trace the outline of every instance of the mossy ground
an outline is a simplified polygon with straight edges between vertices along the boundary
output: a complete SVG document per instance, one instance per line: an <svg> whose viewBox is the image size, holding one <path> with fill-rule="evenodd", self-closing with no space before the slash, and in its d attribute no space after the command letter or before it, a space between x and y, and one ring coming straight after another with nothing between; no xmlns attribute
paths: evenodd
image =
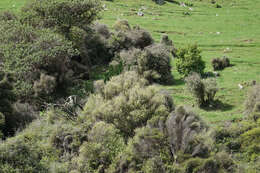
<svg viewBox="0 0 260 173"><path fill-rule="evenodd" d="M259 11L260 5L260 0L218 0L217 3L223 8L216 8L216 4L212 4L210 0L184 0L186 7L181 6L179 1L169 0L162 6L156 4L150 0L114 0L114 2L103 1L106 6L101 19L99 22L104 23L111 27L117 19L127 19L131 25L139 25L149 31L156 40L159 41L162 33L166 33L174 42L176 48L178 48L195 43L202 49L202 56L206 63L206 71L214 71L210 63L212 58L226 56L230 59L233 66L220 71L220 77L216 79L220 89L216 97L219 100L216 108L201 109L195 106L195 110L208 122L212 125L222 123L228 120L235 120L242 117L244 108L243 104L246 97L248 87L246 85L241 91L237 84L249 83L253 80L260 82L260 21L260 15ZM196 103L191 95L186 91L184 81L178 73L173 62L173 73L175 80L175 84L168 86L161 86L171 91L176 105L185 104L192 105ZM25 4L27 0L0 0L0 10L9 10L18 11L21 6ZM137 15L139 8L143 10L144 16L141 17Z"/></svg>

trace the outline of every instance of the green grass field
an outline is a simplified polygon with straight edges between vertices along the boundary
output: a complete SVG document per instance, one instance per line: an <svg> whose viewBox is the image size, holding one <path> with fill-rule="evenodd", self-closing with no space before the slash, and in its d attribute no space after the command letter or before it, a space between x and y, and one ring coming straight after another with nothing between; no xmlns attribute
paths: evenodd
<svg viewBox="0 0 260 173"><path fill-rule="evenodd" d="M260 15L259 11L260 7L260 0L219 0L217 1L223 8L216 8L216 4L211 4L209 0L203 0L183 1L194 5L183 7L174 1L169 0L167 3L161 6L154 3L150 0L114 0L114 2L103 1L106 5L106 9L102 14L102 18L99 22L107 24L110 28L117 19L127 19L131 25L139 25L148 30L158 42L162 33L167 33L174 42L176 48L182 47L188 44L196 43L202 50L203 59L206 61L206 71L213 71L210 62L212 58L225 56L229 57L233 66L226 69L220 72L220 76L217 80L220 89L216 96L220 103L218 108L209 110L198 109L195 105L194 109L207 121L213 125L228 120L234 120L243 116L243 105L246 95L248 87L240 90L238 86L239 83L249 83L253 80L260 82ZM170 90L176 104L184 104L193 105L195 102L191 95L186 91L184 83L175 69L173 61L173 73L175 80L175 84L171 86L161 86ZM18 11L21 6L26 3L26 0L0 0L0 11L4 9ZM141 7L145 16L141 17L136 14Z"/></svg>

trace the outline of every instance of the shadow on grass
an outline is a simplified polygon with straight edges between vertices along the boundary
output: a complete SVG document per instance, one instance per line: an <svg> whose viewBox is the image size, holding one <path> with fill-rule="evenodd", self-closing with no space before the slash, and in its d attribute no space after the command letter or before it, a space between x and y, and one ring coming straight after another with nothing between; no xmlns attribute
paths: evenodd
<svg viewBox="0 0 260 173"><path fill-rule="evenodd" d="M173 0L164 0L167 2L179 5L181 4L177 1Z"/></svg>
<svg viewBox="0 0 260 173"><path fill-rule="evenodd" d="M184 79L180 78L181 79L174 79L173 85L184 85L185 83Z"/></svg>
<svg viewBox="0 0 260 173"><path fill-rule="evenodd" d="M218 110L223 111L227 111L232 110L232 109L234 106L227 103L224 103L219 100L216 100L212 103L208 105L210 106L202 106L201 108L207 111L216 111Z"/></svg>

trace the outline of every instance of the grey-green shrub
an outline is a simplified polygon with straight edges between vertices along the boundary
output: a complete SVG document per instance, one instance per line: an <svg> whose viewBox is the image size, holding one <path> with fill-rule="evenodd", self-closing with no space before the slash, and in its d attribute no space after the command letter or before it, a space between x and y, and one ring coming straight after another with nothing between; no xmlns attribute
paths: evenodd
<svg viewBox="0 0 260 173"><path fill-rule="evenodd" d="M166 166L163 162L165 157L170 158L170 154L167 148L167 142L166 138L163 133L159 130L155 128L144 127L136 130L136 135L129 141L126 149L115 159L113 164L111 164L108 170L109 173L112 172L116 173L123 172L146 172L150 171L161 170L165 171ZM158 161L158 163L153 163L154 160ZM156 172L151 172L154 173Z"/></svg>
<svg viewBox="0 0 260 173"><path fill-rule="evenodd" d="M131 29L131 27L127 20L118 20L114 23L113 28L114 30L119 31L130 31Z"/></svg>
<svg viewBox="0 0 260 173"><path fill-rule="evenodd" d="M17 16L12 12L8 11L2 11L4 12L0 12L0 21L17 20Z"/></svg>
<svg viewBox="0 0 260 173"><path fill-rule="evenodd" d="M34 0L22 9L22 15L21 20L23 23L27 23L35 27L44 27L56 29L63 34L66 35L70 32L70 30L73 26L78 27L83 29L86 27L96 19L97 19L98 15L101 10L101 4L99 0L46 0L42 1Z"/></svg>
<svg viewBox="0 0 260 173"><path fill-rule="evenodd" d="M122 152L125 147L124 139L121 135L119 130L115 128L115 126L111 124L108 124L104 122L100 121L95 124L89 132L88 135L88 142L83 143L79 151L79 156L76 161L77 165L79 171L84 172L89 172L87 171L94 172L106 172L106 170L112 162L117 155Z"/></svg>
<svg viewBox="0 0 260 173"><path fill-rule="evenodd" d="M195 72L200 74L201 76L204 72L205 67L205 63L202 59L201 54L200 56L201 50L197 48L199 47L196 45L189 45L188 47L179 49L176 52L175 60L176 64L177 71L182 75L185 77L189 75L191 72Z"/></svg>
<svg viewBox="0 0 260 173"><path fill-rule="evenodd" d="M134 131L137 127L141 127L146 125L148 120L154 117L158 116L163 117L167 117L172 108L168 106L168 100L162 95L160 95L157 88L153 86L146 86L147 82L145 79L138 77L138 73L130 71L115 77L112 77L110 81L108 81L104 88L102 92L90 96L84 108L84 112L85 116L90 116L96 119L102 120L108 123L111 123L123 133L125 137L134 136Z"/></svg>
<svg viewBox="0 0 260 173"><path fill-rule="evenodd" d="M5 118L4 114L0 112L0 139L2 139L4 137L3 130L5 126Z"/></svg>
<svg viewBox="0 0 260 173"><path fill-rule="evenodd" d="M176 108L176 109L168 118L168 119L166 123L167 127L167 133L170 145L172 155L176 158L179 153L185 154L189 154L193 157L205 157L209 156L210 152L210 146L207 146L205 140L208 136L206 135L207 133L208 128L204 122L200 119L200 117L193 112L189 110L189 109L182 106L180 106ZM209 139L206 140L210 140L210 137Z"/></svg>
<svg viewBox="0 0 260 173"><path fill-rule="evenodd" d="M12 90L13 88L10 81L9 77L10 76L5 73L1 71L0 72L0 115L1 118L0 123L1 124L0 131L0 139L3 137L14 134L15 129L17 128L16 123L14 120L12 104L16 99L14 94Z"/></svg>
<svg viewBox="0 0 260 173"><path fill-rule="evenodd" d="M173 77L171 73L171 64L170 66L171 58L171 54L166 46L165 46L161 44L153 44L153 45L145 47L144 50L139 49L135 48L130 49L121 51L119 55L121 60L122 60L125 72L126 71L130 70L134 70L136 71L142 76L152 83L154 82L164 84L169 84L173 82Z"/></svg>
<svg viewBox="0 0 260 173"><path fill-rule="evenodd" d="M0 46L0 50L2 53L0 56L3 62L3 70L13 75L15 79L15 91L18 97L29 97L33 92L33 85L35 81L40 79L41 73L45 73L52 76L56 78L57 85L64 83L66 74L68 70L68 66L70 62L70 57L79 54L73 47L71 42L67 40L59 34L54 33L48 29L37 30L28 25L22 24L16 21L7 21L5 22L1 22L0 29L1 33L0 39L1 43Z"/></svg>
<svg viewBox="0 0 260 173"><path fill-rule="evenodd" d="M224 56L223 58L216 58L212 59L211 63L214 70L223 70L225 68L230 66L230 62L229 58L228 58Z"/></svg>
<svg viewBox="0 0 260 173"><path fill-rule="evenodd" d="M173 82L173 77L171 73L171 66L170 64L171 60L171 56L169 50L164 46L160 44L156 44L146 47L142 55L138 58L137 63L138 61L138 72L150 81L153 82L157 82L163 84L169 84Z"/></svg>
<svg viewBox="0 0 260 173"><path fill-rule="evenodd" d="M254 114L259 114L260 112L260 107L259 109L260 101L260 85L258 85L260 84L256 85L251 88L250 89L248 93L247 100L246 98L245 105L245 111L246 115L253 117L254 117ZM259 118L260 116L255 116Z"/></svg>
<svg viewBox="0 0 260 173"><path fill-rule="evenodd" d="M211 78L203 79L201 79L200 75L197 73L192 73L187 77L185 78L187 89L192 93L195 98L198 105L201 106L208 106L208 105L213 103L214 102L214 98L218 90L216 80Z"/></svg>
<svg viewBox="0 0 260 173"><path fill-rule="evenodd" d="M122 20L124 21L118 21L115 25L116 29L117 28L115 33L111 35L110 42L111 48L114 52L118 52L124 49L128 50L134 47L136 48L143 49L148 46L153 44L154 42L153 38L151 37L150 33L143 29L138 26L134 26L132 29L126 20Z"/></svg>

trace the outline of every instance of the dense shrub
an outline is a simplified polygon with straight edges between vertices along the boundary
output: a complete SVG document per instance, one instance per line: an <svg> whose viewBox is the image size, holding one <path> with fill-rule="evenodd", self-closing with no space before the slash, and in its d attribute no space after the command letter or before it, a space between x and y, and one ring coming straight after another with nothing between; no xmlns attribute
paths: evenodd
<svg viewBox="0 0 260 173"><path fill-rule="evenodd" d="M59 0L46 0L42 1L34 0L28 4L22 11L22 22L27 23L33 26L42 27L53 28L58 29L58 31L66 35L70 32L71 27L75 26L83 29L86 27L98 17L98 14L101 9L101 5L99 0Z"/></svg>
<svg viewBox="0 0 260 173"><path fill-rule="evenodd" d="M41 124L38 121L29 126L23 133L19 134L14 138L7 139L5 142L0 144L0 170L5 173L14 172L48 172L49 165L57 158L58 153L52 148L48 144L48 139L45 135L51 132L52 128L45 123Z"/></svg>
<svg viewBox="0 0 260 173"><path fill-rule="evenodd" d="M111 49L109 44L109 40L107 40L111 37L107 35L103 35L106 33L101 33L99 32L104 32L106 31L91 30L93 31L88 31L87 35L84 39L84 47L83 51L80 51L82 55L81 58L81 63L89 65L86 62L86 61L90 61L89 62L90 67L94 65L108 64L110 62L114 55L114 53Z"/></svg>
<svg viewBox="0 0 260 173"><path fill-rule="evenodd" d="M173 77L171 73L171 68L170 64L171 56L169 50L164 45L160 44L155 44L145 48L143 51L139 49L134 48L127 51L125 50L120 52L120 58L122 61L124 68L125 71L129 70L133 70L137 71L140 75L147 79L151 82L156 82L164 84L168 84L172 82L173 81Z"/></svg>
<svg viewBox="0 0 260 173"><path fill-rule="evenodd" d="M5 118L4 114L0 112L0 139L2 139L4 137L3 130L5 126Z"/></svg>
<svg viewBox="0 0 260 173"><path fill-rule="evenodd" d="M5 136L13 134L15 130L16 125L15 125L13 113L12 104L15 100L15 96L11 89L13 89L9 79L8 75L2 72L0 72L0 115L0 137L1 135L0 139Z"/></svg>
<svg viewBox="0 0 260 173"><path fill-rule="evenodd" d="M173 77L171 73L171 66L170 64L171 58L169 50L161 44L156 44L158 45L153 45L145 48L145 49L143 53L139 58L137 61L138 63L138 72L141 74L150 81L152 82L156 82L164 84L168 84L172 83L173 79Z"/></svg>
<svg viewBox="0 0 260 173"><path fill-rule="evenodd" d="M169 152L167 152L167 142L166 138L162 132L157 129L153 128L144 127L136 130L136 135L128 143L127 147L115 160L108 170L109 173L117 173L124 172L128 173L133 172L148 172L148 170L163 170L165 173L165 166L162 160L164 156L170 158ZM154 160L159 161L156 164L150 163Z"/></svg>
<svg viewBox="0 0 260 173"><path fill-rule="evenodd" d="M0 40L1 40L0 49L1 53L0 58L3 62L3 70L13 75L15 79L15 88L16 93L20 98L22 97L26 98L32 95L34 82L40 79L41 73L55 77L57 85L61 85L65 81L65 77L68 70L68 66L70 61L70 57L77 54L77 51L73 50L72 43L66 40L61 36L47 29L40 30L36 30L30 26L21 24L15 21L9 21L7 22L1 22L0 29L1 33ZM51 87L46 85L45 85L47 87Z"/></svg>
<svg viewBox="0 0 260 173"><path fill-rule="evenodd" d="M125 146L123 137L120 135L120 131L113 126L112 124L108 124L104 122L97 122L93 127L88 134L88 142L83 143L83 144L80 149L79 153L79 157L77 160L77 169L82 172L107 172L105 171L112 162L115 157L120 153L121 153Z"/></svg>
<svg viewBox="0 0 260 173"><path fill-rule="evenodd" d="M254 86L249 90L247 98L245 102L245 114L252 117L252 118L256 119L260 117L259 115L260 111L260 85L256 85Z"/></svg>
<svg viewBox="0 0 260 173"><path fill-rule="evenodd" d="M17 20L17 18L15 14L11 12L7 11L3 11L5 12L0 12L0 21L16 20Z"/></svg>
<svg viewBox="0 0 260 173"><path fill-rule="evenodd" d="M85 115L93 117L93 118L102 120L108 123L111 123L123 133L125 137L133 136L135 128L145 126L148 120L154 117L158 116L162 117L166 117L172 109L168 105L168 101L165 96L159 94L157 89L152 86L147 87L144 85L148 82L145 79L139 78L135 72L126 72L116 77L112 77L110 81L108 81L101 93L96 94L89 97L88 101L85 106L84 111Z"/></svg>
<svg viewBox="0 0 260 173"><path fill-rule="evenodd" d="M179 107L175 109L177 110L171 114L168 119L166 123L167 127L167 133L169 137L169 141L172 155L176 158L179 153L183 154L181 155L189 154L193 157L205 157L209 156L210 150L210 146L208 146L211 142L207 135L207 128L208 128L202 120L198 116L188 109L182 106ZM207 141L209 141L208 143L207 145Z"/></svg>
<svg viewBox="0 0 260 173"><path fill-rule="evenodd" d="M175 58L176 63L176 67L178 72L182 75L186 77L187 76L192 72L196 72L202 75L204 72L205 67L205 63L202 59L201 54L200 56L201 51L198 49L197 45L190 45L186 48L182 48L177 50L176 55L176 60Z"/></svg>
<svg viewBox="0 0 260 173"><path fill-rule="evenodd" d="M130 31L131 29L130 25L127 20L117 20L113 26L113 29L117 31Z"/></svg>
<svg viewBox="0 0 260 173"><path fill-rule="evenodd" d="M196 73L192 73L185 79L187 88L193 95L195 97L196 101L199 106L207 106L213 103L214 102L214 98L218 90L216 82L216 80L211 78L205 79L201 79L200 75Z"/></svg>
<svg viewBox="0 0 260 173"><path fill-rule="evenodd" d="M111 49L115 52L119 52L120 50L125 49L127 50L133 48L133 47L142 49L154 43L154 41L150 34L150 33L143 29L138 26L133 27L133 29L130 28L130 26L127 21L119 21L119 25L120 24L117 28L115 33L113 34L112 35L110 39L110 45ZM118 21L115 25L116 27L117 25ZM121 26L122 28L118 27Z"/></svg>
<svg viewBox="0 0 260 173"><path fill-rule="evenodd" d="M97 33L106 38L107 40L111 35L111 34L107 25L98 23L95 23L92 27L96 32Z"/></svg>
<svg viewBox="0 0 260 173"><path fill-rule="evenodd" d="M222 58L216 58L212 59L211 63L214 70L223 70L225 68L230 66L230 60L226 57L225 56Z"/></svg>
<svg viewBox="0 0 260 173"><path fill-rule="evenodd" d="M41 72L40 79L39 81L35 81L33 86L34 94L35 92L36 96L39 96L43 94L48 95L52 93L55 89L57 84L56 83L56 78L52 76L46 75L42 73Z"/></svg>

